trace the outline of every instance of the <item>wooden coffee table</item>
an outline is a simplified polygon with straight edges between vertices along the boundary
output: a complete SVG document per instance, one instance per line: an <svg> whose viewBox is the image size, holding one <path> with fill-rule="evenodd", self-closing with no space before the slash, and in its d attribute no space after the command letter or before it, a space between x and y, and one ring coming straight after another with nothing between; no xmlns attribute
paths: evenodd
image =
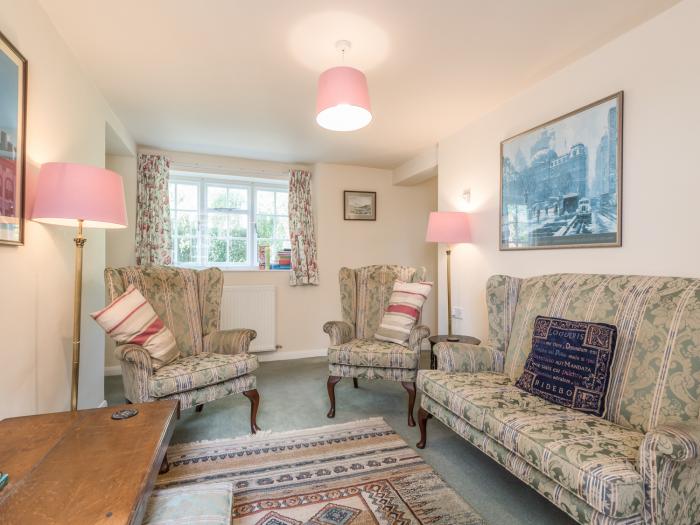
<svg viewBox="0 0 700 525"><path fill-rule="evenodd" d="M164 460L177 415L178 401L169 400L149 403L13 418L0 421L0 471L9 473L9 483L0 493L0 524L27 524L137 524L141 522L154 481ZM111 420L112 413L122 408L136 408L140 414L125 420Z"/></svg>

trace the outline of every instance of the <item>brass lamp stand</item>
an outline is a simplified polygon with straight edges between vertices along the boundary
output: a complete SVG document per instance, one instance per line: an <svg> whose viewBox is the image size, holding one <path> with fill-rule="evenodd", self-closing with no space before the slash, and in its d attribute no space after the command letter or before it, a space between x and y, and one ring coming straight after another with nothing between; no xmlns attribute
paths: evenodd
<svg viewBox="0 0 700 525"><path fill-rule="evenodd" d="M71 411L77 411L78 394L80 351L81 323L82 276L83 254L83 248L87 240L83 235L83 219L78 219L77 234L74 239L75 247L75 272L74 295L73 322L72 361L71 396Z"/></svg>
<svg viewBox="0 0 700 525"><path fill-rule="evenodd" d="M460 341L459 337L453 335L452 330L452 323L451 288L451 250L449 247L446 251L447 269L447 307L448 313L447 317L448 321L448 330L447 341L453 342Z"/></svg>

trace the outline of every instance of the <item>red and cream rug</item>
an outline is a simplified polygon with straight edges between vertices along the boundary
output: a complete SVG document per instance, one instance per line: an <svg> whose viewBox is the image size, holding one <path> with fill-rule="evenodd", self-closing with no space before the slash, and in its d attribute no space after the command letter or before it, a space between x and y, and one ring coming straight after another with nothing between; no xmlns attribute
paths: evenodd
<svg viewBox="0 0 700 525"><path fill-rule="evenodd" d="M281 433L269 433L248 437L174 445L169 448L170 471L156 480L156 489L211 482L230 482L233 487L232 517L234 525L407 525L420 524L443 525L475 525L484 523L478 514L445 483L380 417L343 424Z"/></svg>

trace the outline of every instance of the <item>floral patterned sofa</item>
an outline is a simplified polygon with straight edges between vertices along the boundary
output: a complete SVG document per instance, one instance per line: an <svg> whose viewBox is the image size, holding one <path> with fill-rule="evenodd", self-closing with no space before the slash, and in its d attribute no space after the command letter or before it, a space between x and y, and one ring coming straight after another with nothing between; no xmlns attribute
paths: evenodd
<svg viewBox="0 0 700 525"><path fill-rule="evenodd" d="M144 295L164 323L174 334L180 354L178 359L154 371L149 353L143 348L132 344L117 345L115 355L120 361L125 394L128 401L133 403L153 401L161 399L179 399L182 410L193 406L201 412L203 404L232 394L243 393L251 402L250 426L254 434L258 429L256 419L259 401L255 377L251 372L258 368L257 357L248 353L249 343L258 335L251 329L219 330L220 310L224 276L219 268L199 270L161 266L136 266L105 269L105 279L109 301L116 299L132 284Z"/></svg>
<svg viewBox="0 0 700 525"><path fill-rule="evenodd" d="M422 396L419 422L421 433L420 449L426 445L426 422L431 415L440 420L580 523L628 525L637 524L693 525L700 521L700 280L688 278L575 274L558 274L521 279L500 275L491 277L486 285L490 340L481 346L452 343L437 344L438 370L420 370L417 380ZM618 326L618 341L613 360L604 419L552 404L513 386L522 372L530 349L534 318L539 315L605 322Z"/></svg>

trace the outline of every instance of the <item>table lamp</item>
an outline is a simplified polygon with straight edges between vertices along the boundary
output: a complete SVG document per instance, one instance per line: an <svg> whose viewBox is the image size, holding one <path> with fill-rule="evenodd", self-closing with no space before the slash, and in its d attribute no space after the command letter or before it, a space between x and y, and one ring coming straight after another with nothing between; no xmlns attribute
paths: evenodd
<svg viewBox="0 0 700 525"><path fill-rule="evenodd" d="M458 337L453 336L452 331L451 281L451 265L450 260L452 244L465 243L470 242L471 239L468 218L468 214L463 212L438 212L430 212L428 227L426 234L426 242L435 242L449 244L446 251L447 265L447 299L448 321L448 341L459 341Z"/></svg>
<svg viewBox="0 0 700 525"><path fill-rule="evenodd" d="M41 166L38 177L32 220L38 222L63 226L77 226L77 234L74 239L75 247L75 271L72 354L71 411L77 410L79 368L83 249L86 239L83 235L83 228L126 228L127 220L123 185L121 176L111 170L85 165L66 163L46 163Z"/></svg>

